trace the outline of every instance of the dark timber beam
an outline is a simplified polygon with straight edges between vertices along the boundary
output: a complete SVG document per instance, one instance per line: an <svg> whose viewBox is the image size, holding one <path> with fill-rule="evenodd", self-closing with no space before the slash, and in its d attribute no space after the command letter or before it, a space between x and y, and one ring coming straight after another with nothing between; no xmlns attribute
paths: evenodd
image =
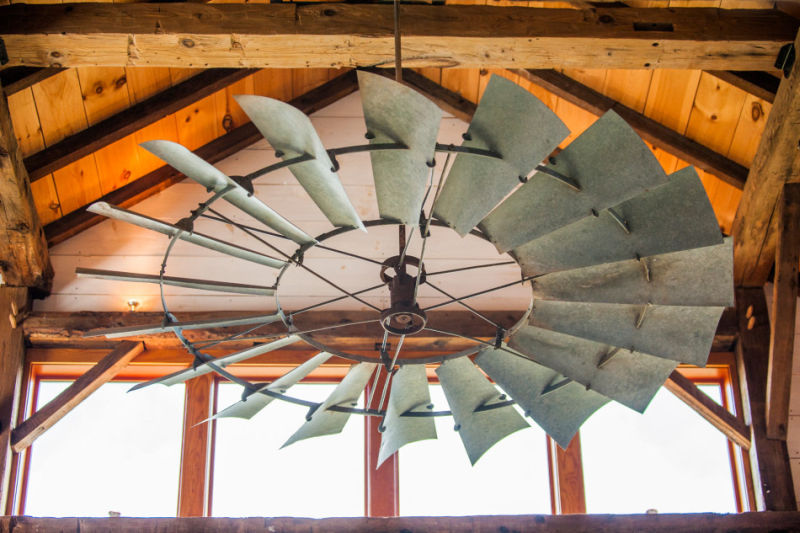
<svg viewBox="0 0 800 533"><path fill-rule="evenodd" d="M169 166L165 165L130 183L105 195L97 200L124 207L130 206L184 179L183 175ZM328 82L288 102L307 114L312 113L358 90L355 71L349 71ZM198 156L213 164L260 140L262 136L252 123L246 123L194 151ZM87 205L45 226L44 231L49 245L54 245L106 219L86 211Z"/></svg>
<svg viewBox="0 0 800 533"><path fill-rule="evenodd" d="M568 101L586 110L599 116L610 110L614 111L630 124L645 140L666 151L738 188L742 189L747 178L747 168L626 106L592 89L569 77L554 70L535 70L515 69L515 73Z"/></svg>
<svg viewBox="0 0 800 533"><path fill-rule="evenodd" d="M736 290L736 305L740 331L736 349L737 369L742 398L744 422L751 427L751 441L750 454L757 509L775 511L796 510L796 502L786 441L781 439L768 439L766 432L766 391L770 336L770 326L764 293L762 287L752 288L740 288Z"/></svg>
<svg viewBox="0 0 800 533"><path fill-rule="evenodd" d="M38 437L49 429L101 386L111 380L137 356L143 351L144 346L141 342L123 341L87 372L75 381L67 388L23 422L12 431L11 444L13 451L18 453L30 446Z"/></svg>
<svg viewBox="0 0 800 533"><path fill-rule="evenodd" d="M784 183L800 178L800 61L795 61L789 77L781 81L772 109L768 117L759 147L753 160L732 227L734 242L734 281L737 286L762 287L768 277L774 262L777 237L777 207ZM800 34L793 45L800 51Z"/></svg>
<svg viewBox="0 0 800 533"><path fill-rule="evenodd" d="M16 4L0 8L0 36L5 42L11 66L69 67L84 66L149 66L211 68L271 67L276 68L386 66L394 61L393 7L386 4L328 4L206 5L191 3L154 4L48 5ZM403 5L400 9L404 63L410 67L433 66L543 68L569 67L588 68L670 68L723 70L772 70L780 47L793 40L798 27L797 20L777 10L669 9L601 7L580 10L468 5Z"/></svg>
<svg viewBox="0 0 800 533"><path fill-rule="evenodd" d="M210 69L188 79L171 88L161 92L55 144L25 158L24 163L32 182L48 175L53 172L143 128L232 84L257 71L253 69Z"/></svg>
<svg viewBox="0 0 800 533"><path fill-rule="evenodd" d="M34 205L29 181L14 132L9 112L7 99L0 85L0 279L0 284L15 286L34 287L47 291L50 286L53 275L44 234Z"/></svg>
<svg viewBox="0 0 800 533"><path fill-rule="evenodd" d="M795 338L795 325L798 290L798 265L800 261L800 182L785 183L777 208L778 236L773 294L773 304L767 383L766 411L767 437L775 439L786 439L789 419L789 405L792 374L792 363Z"/></svg>

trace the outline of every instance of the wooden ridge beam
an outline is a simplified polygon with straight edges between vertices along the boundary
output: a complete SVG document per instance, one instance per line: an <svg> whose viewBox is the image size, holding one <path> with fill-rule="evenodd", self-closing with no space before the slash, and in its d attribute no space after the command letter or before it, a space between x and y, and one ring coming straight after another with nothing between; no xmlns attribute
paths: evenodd
<svg viewBox="0 0 800 533"><path fill-rule="evenodd" d="M48 291L53 277L53 270L50 262L44 233L34 205L28 176L23 164L22 158L9 113L7 98L0 85L0 285L32 287Z"/></svg>
<svg viewBox="0 0 800 533"><path fill-rule="evenodd" d="M789 405L792 374L792 363L795 340L795 326L798 289L798 265L800 261L800 182L785 183L778 207L778 236L773 294L773 307L769 353L766 399L766 432L769 439L786 439L789 420Z"/></svg>
<svg viewBox="0 0 800 533"><path fill-rule="evenodd" d="M0 8L0 36L5 42L11 66L71 67L86 66L241 67L270 67L275 68L389 66L394 60L393 7L387 4L326 4L208 5L193 3L154 4L50 5L16 4ZM413 22L402 27L404 64L414 67L431 66L546 68L670 68L724 70L772 70L780 47L794 39L799 21L777 10L671 9L598 7L584 10L466 5L412 5L400 5L400 20Z"/></svg>
<svg viewBox="0 0 800 533"><path fill-rule="evenodd" d="M743 421L735 416L704 393L689 379L676 370L669 377L663 386L671 392L719 430L731 441L746 450L750 449L750 428L745 425Z"/></svg>
<svg viewBox="0 0 800 533"><path fill-rule="evenodd" d="M758 149L752 163L732 227L734 242L734 281L737 286L762 287L766 281L773 265L777 240L777 207L784 183L800 177L800 97L800 61L795 61L789 76L781 81L772 109L768 117ZM800 50L800 33L794 43L795 49Z"/></svg>
<svg viewBox="0 0 800 533"><path fill-rule="evenodd" d="M234 83L255 72L255 69L209 69L124 110L94 125L25 158L24 163L32 182L45 177L51 173L143 128Z"/></svg>
<svg viewBox="0 0 800 533"><path fill-rule="evenodd" d="M118 189L112 191L97 200L123 207L128 207L163 190L173 184L183 180L185 176L167 164ZM290 104L309 114L335 102L358 89L355 71L349 71L290 101ZM213 164L262 139L261 135L252 123L247 123L210 142L194 151L199 157ZM45 226L44 231L48 244L52 246L106 219L106 218L86 211L88 204Z"/></svg>
<svg viewBox="0 0 800 533"><path fill-rule="evenodd" d="M75 381L66 389L14 429L11 436L11 448L18 453L30 446L38 437L49 429L102 385L114 378L128 363L143 351L144 345L140 342L120 341L114 349L91 369Z"/></svg>
<svg viewBox="0 0 800 533"><path fill-rule="evenodd" d="M744 187L748 172L747 168L669 128L650 118L592 89L569 77L554 70L515 69L513 72L566 100L586 110L599 116L610 110L614 111L633 127L642 138L660 148L740 189Z"/></svg>

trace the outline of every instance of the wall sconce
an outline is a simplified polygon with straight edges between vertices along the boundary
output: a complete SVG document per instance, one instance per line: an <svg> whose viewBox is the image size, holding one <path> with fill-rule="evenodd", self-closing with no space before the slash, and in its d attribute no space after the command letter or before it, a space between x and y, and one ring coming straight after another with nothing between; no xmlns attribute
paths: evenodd
<svg viewBox="0 0 800 533"><path fill-rule="evenodd" d="M130 312L135 312L140 303L138 300L134 299L129 299L127 302L128 307Z"/></svg>

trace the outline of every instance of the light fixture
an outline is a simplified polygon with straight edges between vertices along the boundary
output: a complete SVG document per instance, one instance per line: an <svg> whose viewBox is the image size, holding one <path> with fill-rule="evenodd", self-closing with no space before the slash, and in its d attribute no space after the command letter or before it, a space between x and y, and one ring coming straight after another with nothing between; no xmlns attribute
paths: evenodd
<svg viewBox="0 0 800 533"><path fill-rule="evenodd" d="M140 304L139 300L133 299L129 299L126 303L130 312L135 312Z"/></svg>
<svg viewBox="0 0 800 533"><path fill-rule="evenodd" d="M244 387L242 399L215 415L250 418L276 398L309 407L305 421L287 442L340 432L351 414L382 417L381 462L407 443L436 437L433 416L452 416L472 464L498 440L529 425L514 404L564 447L591 414L612 399L641 412L680 361L704 366L722 310L732 303L732 247L722 236L702 184L691 167L666 176L650 150L620 117L609 111L554 157L550 157L570 132L557 116L530 93L503 77L491 77L461 146L436 143L442 111L422 95L381 75L358 72L368 144L326 149L307 116L284 102L257 96L240 96L236 99L282 161L245 176L228 176L176 143L152 140L142 146L206 188L211 197L174 224L103 203L95 203L89 211L168 235L169 241L160 273L148 274L79 269L81 276L159 284L165 316L162 323L92 332L112 338L173 331L196 360L191 367L137 386L178 383L213 371ZM473 293L453 295L431 280L469 273L482 280L503 261L485 265L468 264L436 272L426 269L426 247L432 234L459 236L467 246L488 242L519 265L519 277ZM314 238L255 197L254 179L287 167L334 228ZM250 316L185 322L168 308L165 286L275 298L272 312ZM232 374L228 366L303 341L320 352L270 384L253 384ZM362 222L338 178L339 156L358 152L369 152L380 219ZM170 254L178 240L214 250L232 258L224 281L177 277L169 269ZM291 395L291 387L334 355L353 361L350 370L324 402L311 402ZM296 268L319 278L343 294L299 308L286 308L279 299L281 280ZM322 252L371 262L376 277L357 290L308 264ZM497 323L469 304L471 299L500 290L530 291L530 304L508 323ZM349 299L371 309L372 317L363 323L335 323L303 329L302 316L308 311ZM428 330L471 342L471 348L408 358L402 349L405 338ZM493 338L477 338L468 331L443 330L433 310L457 304L493 325ZM361 231L384 235L395 226L400 237L396 254L371 257L330 244L356 242ZM356 326L374 329L376 350L368 356L328 342L323 334ZM197 230L213 222L236 228L270 254ZM425 364L435 366L450 411L432 411ZM249 285L238 280L235 264L241 261L259 264L275 283ZM387 375L377 410L355 406L368 382ZM256 344L216 359L204 351L244 338ZM191 331L204 328L231 328L231 335L201 342L190 340ZM222 199L259 223L246 223L215 208ZM369 291L384 291L388 304L381 307L366 299ZM436 167L435 153L446 154L446 164ZM429 303L420 306L422 290ZM409 253L412 240L419 251Z"/></svg>

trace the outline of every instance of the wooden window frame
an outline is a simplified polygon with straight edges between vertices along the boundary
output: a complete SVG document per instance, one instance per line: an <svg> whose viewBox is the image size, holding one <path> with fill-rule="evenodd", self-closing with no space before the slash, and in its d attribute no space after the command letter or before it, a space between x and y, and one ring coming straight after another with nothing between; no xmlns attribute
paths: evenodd
<svg viewBox="0 0 800 533"><path fill-rule="evenodd" d="M217 410L217 389L224 378L210 374L186 383L177 516L210 516L213 496L213 469L216 422L196 426ZM365 473L364 516L399 516L399 464L397 453L379 469L375 469L380 443L379 420L366 416L364 425ZM547 437L547 457L553 514L586 513L586 505L579 432L565 451ZM35 357L25 368L19 423L29 415L36 404L39 383L43 380L75 380L93 365L84 357L77 357L73 354L54 354L49 357ZM734 353L712 353L706 368L681 365L677 370L697 384L711 383L721 386L724 407L735 414L742 412ZM738 513L755 508L753 488L748 454L728 440L732 479ZM11 491L5 512L9 514L21 514L24 509L31 452L31 448L13 456L11 468ZM133 364L119 374L113 381L140 381L154 378L173 371L186 361L155 357L144 364ZM260 381L273 380L296 366L295 357L277 364L237 365L231 370L239 376ZM339 362L323 365L303 382L335 383L346 374L349 364ZM435 374L430 368L428 381L437 382ZM378 385L379 392L383 385L382 381ZM82 359L74 363L69 359ZM196 490L200 483L203 490ZM187 440L187 435L196 435Z"/></svg>

